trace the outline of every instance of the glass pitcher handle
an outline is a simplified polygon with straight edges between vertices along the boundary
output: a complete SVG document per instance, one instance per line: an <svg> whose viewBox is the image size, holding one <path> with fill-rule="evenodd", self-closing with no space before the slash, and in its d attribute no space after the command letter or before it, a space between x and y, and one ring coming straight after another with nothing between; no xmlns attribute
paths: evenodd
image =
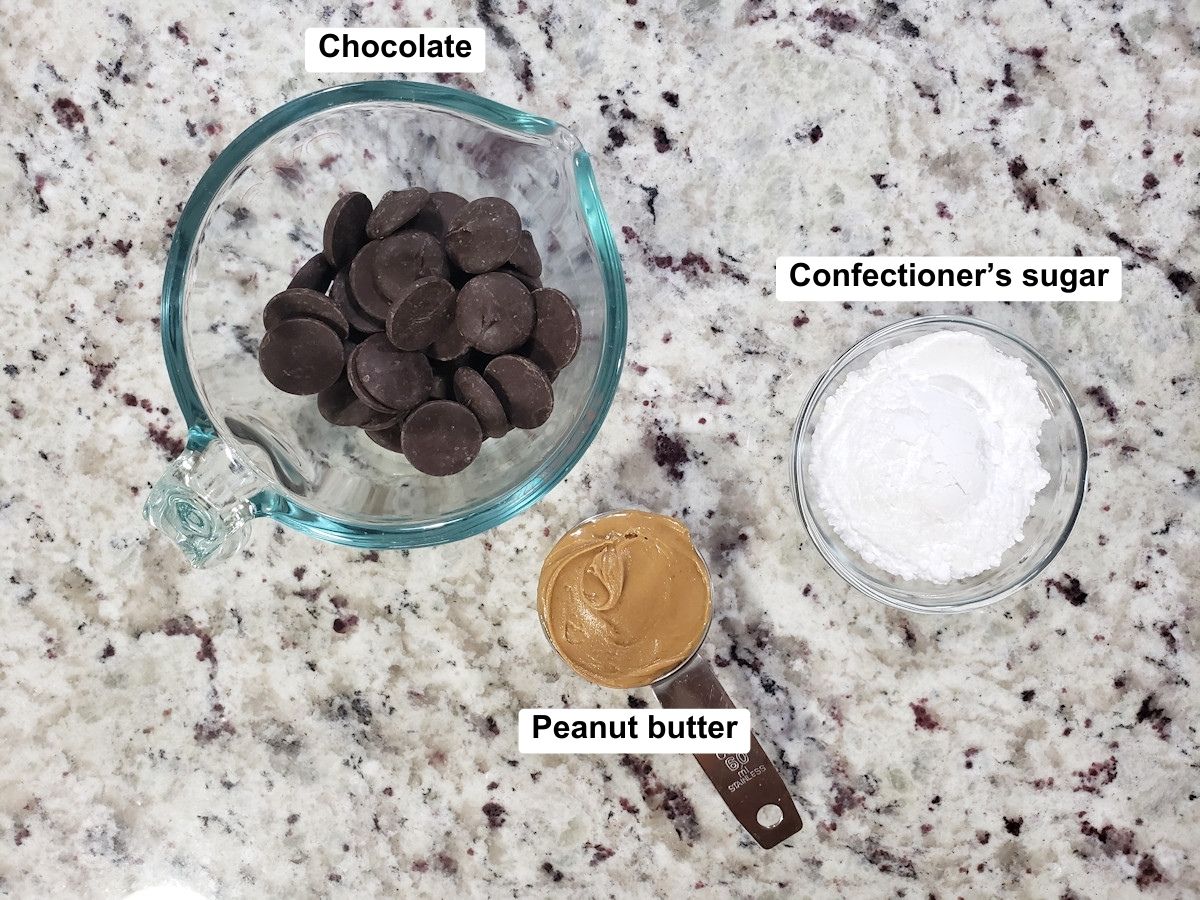
<svg viewBox="0 0 1200 900"><path fill-rule="evenodd" d="M233 450L220 439L194 433L187 449L175 459L155 484L143 508L143 514L150 524L173 540L194 567L200 568L227 558L245 545L250 535L250 524L257 512L251 498L262 489L262 485L252 471L241 462Z"/></svg>
<svg viewBox="0 0 1200 900"><path fill-rule="evenodd" d="M730 755L696 754L695 758L733 815L762 848L769 849L802 830L803 822L785 783L755 736L752 732L749 754ZM680 671L651 687L664 708L735 708L721 684L710 664L697 653Z"/></svg>

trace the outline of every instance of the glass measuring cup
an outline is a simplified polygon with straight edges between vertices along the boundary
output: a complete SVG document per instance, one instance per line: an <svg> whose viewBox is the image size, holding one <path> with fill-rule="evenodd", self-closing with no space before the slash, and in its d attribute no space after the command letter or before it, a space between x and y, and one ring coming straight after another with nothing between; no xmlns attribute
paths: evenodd
<svg viewBox="0 0 1200 900"><path fill-rule="evenodd" d="M591 517L571 528L548 554L538 585L538 612L544 635L565 663L584 678L605 687L651 687L663 708L735 709L708 660L699 655L712 621L711 582L706 563L687 531L677 520L637 510L618 510ZM612 644L623 649L638 642L628 631L629 622L644 621L645 604L640 600L625 621L600 613L612 613L628 595L644 594L647 579L657 588L664 580L641 578L638 588L626 591L633 579L625 568L629 556L618 562L622 552L608 543L614 538L635 542L644 535L628 533L634 522L631 516L670 523L672 539L687 534L688 547L703 574L703 589L708 590L703 625L677 655L688 654L666 672L639 664L612 675L597 670L595 657L585 654L573 661L556 638L549 611L558 578L571 566L586 560L579 582L566 588L568 598L588 605L587 617L595 616L604 622L605 633L613 632ZM733 815L761 847L770 849L802 829L802 820L779 773L752 732L748 754L694 754L697 761ZM661 631L653 639L655 655L666 652L668 660L675 659L674 640L660 641ZM608 520L613 528L603 540L596 537L594 528L586 538L581 530ZM594 577L600 586L593 603L582 579ZM700 588L694 583L686 586L685 596ZM571 644L567 627L563 638ZM566 543L578 537L579 545ZM678 620L693 618L679 614Z"/></svg>
<svg viewBox="0 0 1200 900"><path fill-rule="evenodd" d="M599 198L588 155L571 132L552 122L449 87L401 81L375 81L328 88L291 101L255 122L220 154L199 182L178 221L166 267L162 299L162 340L172 387L189 428L186 450L156 483L145 505L145 516L199 567L226 557L245 545L253 518L268 517L315 538L368 549L415 547L458 540L497 526L537 501L569 472L598 432L617 387L626 338L626 299L619 257ZM293 397L275 390L259 372L256 355L265 301L286 286L297 266L320 249L324 214L342 191L359 190L376 200L387 190L411 184L473 196L502 196L517 206L543 255L544 283L567 292L579 312L583 341L575 360L555 379L555 412L543 427L487 441L474 464L448 479L426 476L355 429L339 429L323 420L312 397Z"/></svg>

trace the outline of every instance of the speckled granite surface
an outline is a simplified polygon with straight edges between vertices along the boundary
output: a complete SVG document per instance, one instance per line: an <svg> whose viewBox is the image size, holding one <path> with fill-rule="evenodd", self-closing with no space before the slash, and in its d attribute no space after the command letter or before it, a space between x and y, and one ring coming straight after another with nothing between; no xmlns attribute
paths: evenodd
<svg viewBox="0 0 1200 900"><path fill-rule="evenodd" d="M2 58L4 314L0 496L0 895L117 897L144 886L185 885L205 896L400 895L731 896L1195 896L1200 889L1200 764L1197 625L1200 404L1198 40L1195 3L1073 4L1058 0L982 3L624 3L571 14L543 0L375 4L307 14L287 3L247 4L221 11L162 3L9 5ZM175 216L210 158L258 115L325 82L302 72L301 29L322 20L334 24L485 24L491 36L489 72L469 79L477 91L568 123L595 154L600 185L623 248L632 310L628 368L606 427L576 472L528 514L452 549L372 555L317 544L260 522L251 551L202 575L144 526L138 507L184 433L159 355L157 288ZM1077 393L1093 447L1091 489L1073 538L1045 578L1002 606L960 618L906 618L847 591L808 545L787 491L788 433L809 385L842 347L912 308L780 306L773 299L773 260L779 253L1072 253L1119 253L1128 265L1122 304L976 307L1041 346ZM542 640L531 598L537 563L556 535L582 515L626 503L683 515L710 558L721 612L710 647L732 694L749 708L807 817L805 832L770 853L748 845L690 758L523 758L516 753L516 710L523 705L635 703L570 677Z"/></svg>

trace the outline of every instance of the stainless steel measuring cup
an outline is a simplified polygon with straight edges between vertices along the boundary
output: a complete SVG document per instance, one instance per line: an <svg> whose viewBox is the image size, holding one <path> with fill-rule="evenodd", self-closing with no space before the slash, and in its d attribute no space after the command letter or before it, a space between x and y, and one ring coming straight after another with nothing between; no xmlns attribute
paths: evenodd
<svg viewBox="0 0 1200 900"><path fill-rule="evenodd" d="M749 754L695 754L696 760L732 814L761 847L769 849L800 831L803 826L801 817L781 776L752 731ZM712 605L710 596L708 619L702 636L691 656L667 673L635 687L651 687L663 708L691 708L732 709L736 708L720 683L710 662L700 655L712 620ZM578 671L556 645L539 603L539 619L547 639L558 654L574 671ZM567 534L607 517L641 510L616 510L596 515L577 523ZM693 541L692 548L708 576L707 564ZM707 581L711 589L711 577Z"/></svg>

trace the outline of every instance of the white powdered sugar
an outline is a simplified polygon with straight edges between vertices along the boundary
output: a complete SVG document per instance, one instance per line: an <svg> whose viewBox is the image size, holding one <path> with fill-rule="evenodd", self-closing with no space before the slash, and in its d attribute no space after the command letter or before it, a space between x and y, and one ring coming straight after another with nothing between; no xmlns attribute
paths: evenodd
<svg viewBox="0 0 1200 900"><path fill-rule="evenodd" d="M899 577L942 583L973 576L999 565L1003 553L1019 541L1036 494L1050 481L1037 452L1041 425L1050 417L1024 362L1005 355L983 337L966 332L948 330L929 334L878 353L863 369L850 373L821 409L812 442L811 471L818 505L839 537L865 560Z"/></svg>

